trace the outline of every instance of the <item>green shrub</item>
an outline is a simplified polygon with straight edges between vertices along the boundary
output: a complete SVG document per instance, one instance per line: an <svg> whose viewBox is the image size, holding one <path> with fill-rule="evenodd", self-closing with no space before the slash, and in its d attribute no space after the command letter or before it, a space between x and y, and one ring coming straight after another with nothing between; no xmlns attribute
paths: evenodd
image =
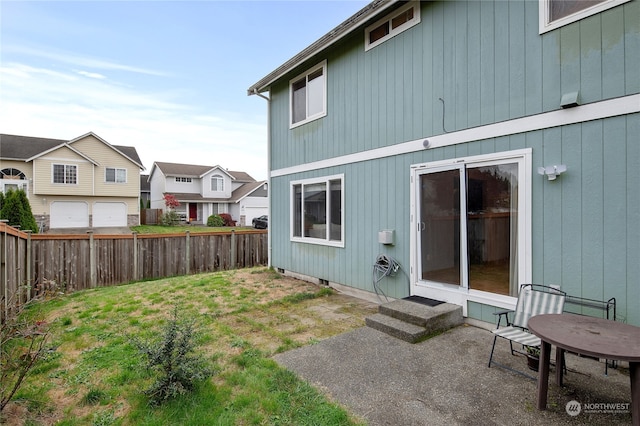
<svg viewBox="0 0 640 426"><path fill-rule="evenodd" d="M162 214L160 221L161 221L161 225L166 226L173 226L179 223L180 219L178 213L174 210L169 210Z"/></svg>
<svg viewBox="0 0 640 426"><path fill-rule="evenodd" d="M195 342L195 322L191 320L179 320L178 315L178 307L175 306L172 318L168 320L161 340L149 342L133 342L146 359L146 367L155 374L156 378L154 383L145 392L149 397L151 405L159 405L165 401L194 390L196 382L209 378L213 373L200 356L194 354Z"/></svg>
<svg viewBox="0 0 640 426"><path fill-rule="evenodd" d="M223 218L219 215L212 215L208 217L207 222L207 226L212 227L220 227L224 226L224 222Z"/></svg>

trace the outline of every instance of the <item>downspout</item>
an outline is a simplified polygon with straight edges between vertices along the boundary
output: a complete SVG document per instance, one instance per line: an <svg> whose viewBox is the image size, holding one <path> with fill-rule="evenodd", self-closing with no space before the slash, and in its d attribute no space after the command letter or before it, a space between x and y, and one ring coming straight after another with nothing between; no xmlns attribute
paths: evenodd
<svg viewBox="0 0 640 426"><path fill-rule="evenodd" d="M256 95L266 100L268 104L267 107L267 144L268 142L267 162L268 202L268 217L272 220L271 209L271 205L272 199L270 195L271 187L271 136L270 129L271 125L270 121L271 111L271 101L269 97L262 94L263 93L258 92L257 88L254 88L252 94ZM272 246L272 240L271 236L272 234L269 229L267 234L268 242L268 267L271 268L272 266L271 260Z"/></svg>

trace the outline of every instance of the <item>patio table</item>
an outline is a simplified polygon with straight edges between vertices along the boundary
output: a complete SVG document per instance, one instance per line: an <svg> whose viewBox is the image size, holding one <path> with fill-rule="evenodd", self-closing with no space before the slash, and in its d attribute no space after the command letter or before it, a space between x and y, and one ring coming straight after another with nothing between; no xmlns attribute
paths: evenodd
<svg viewBox="0 0 640 426"><path fill-rule="evenodd" d="M604 319L572 314L545 314L529 318L528 329L542 340L541 349L537 396L537 408L545 411L547 403L548 381L551 343L556 346L556 383L562 387L563 361L563 355L566 350L579 354L612 360L629 361L630 373L632 422L634 426L640 426L640 327Z"/></svg>

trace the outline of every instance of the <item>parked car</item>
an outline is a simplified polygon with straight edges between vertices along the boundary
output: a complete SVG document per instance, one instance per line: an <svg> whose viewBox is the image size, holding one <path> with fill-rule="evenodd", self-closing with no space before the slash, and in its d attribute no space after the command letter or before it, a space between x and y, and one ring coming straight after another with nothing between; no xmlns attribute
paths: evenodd
<svg viewBox="0 0 640 426"><path fill-rule="evenodd" d="M254 228L259 229L267 229L268 227L268 217L267 215L263 215L261 216L253 219L252 222Z"/></svg>

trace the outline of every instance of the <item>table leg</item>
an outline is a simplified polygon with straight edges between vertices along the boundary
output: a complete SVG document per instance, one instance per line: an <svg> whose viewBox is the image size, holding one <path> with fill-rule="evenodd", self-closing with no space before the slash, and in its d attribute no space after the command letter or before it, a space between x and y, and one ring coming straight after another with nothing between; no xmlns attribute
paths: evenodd
<svg viewBox="0 0 640 426"><path fill-rule="evenodd" d="M640 426L640 363L636 362L629 362L630 371L631 393L631 402L632 422L633 426Z"/></svg>
<svg viewBox="0 0 640 426"><path fill-rule="evenodd" d="M564 349L556 347L556 373L555 371L556 379L556 384L559 386L563 386L563 382L564 360Z"/></svg>
<svg viewBox="0 0 640 426"><path fill-rule="evenodd" d="M548 381L550 358L550 351L551 347L550 343L543 341L541 343L540 366L538 376L537 399L537 408L540 410L546 410L548 386Z"/></svg>

